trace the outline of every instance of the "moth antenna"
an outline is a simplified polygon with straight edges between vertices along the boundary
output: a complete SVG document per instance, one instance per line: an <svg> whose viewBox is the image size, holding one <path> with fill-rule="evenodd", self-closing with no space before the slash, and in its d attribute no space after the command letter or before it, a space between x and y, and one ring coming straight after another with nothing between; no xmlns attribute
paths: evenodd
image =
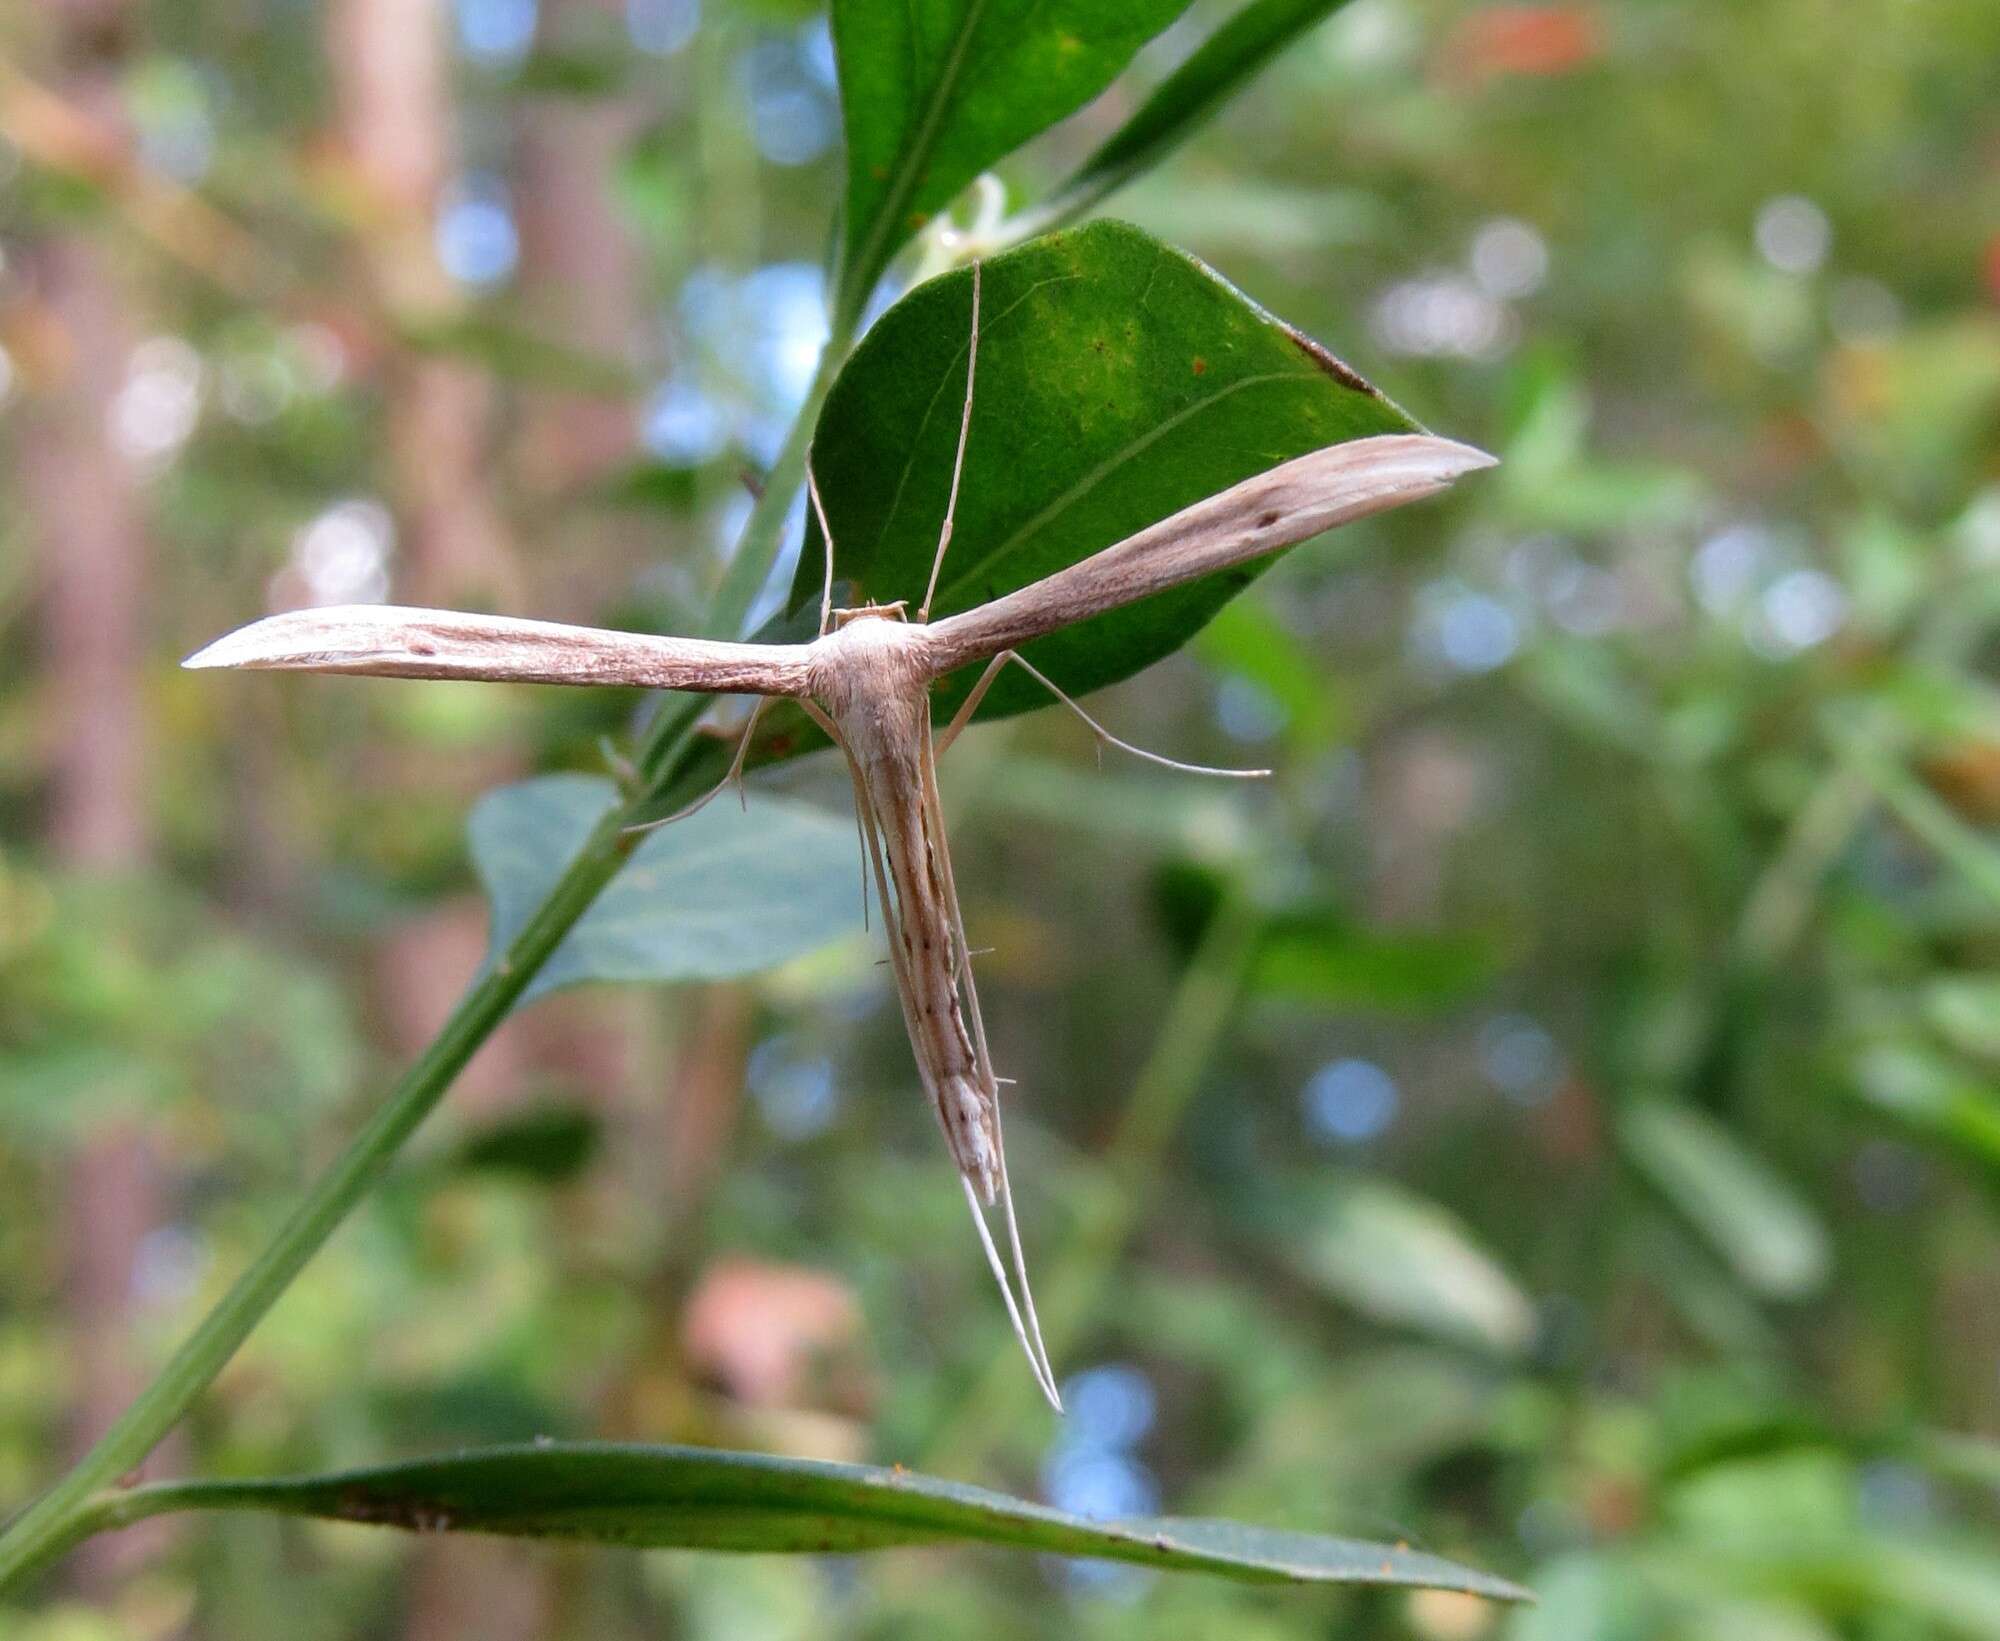
<svg viewBox="0 0 2000 1641"><path fill-rule="evenodd" d="M918 622L927 622L942 566L952 535L973 406L976 359L980 328L981 264L975 260L972 265L973 280L965 398L947 508L927 588L918 613Z"/></svg>
<svg viewBox="0 0 2000 1641"><path fill-rule="evenodd" d="M1000 1290L1014 1335L1026 1354L1038 1386L1053 1408L1060 1414L1063 1406L1039 1347L1041 1341L1038 1327L1031 1333L1023 1318L971 1180L961 1173L961 1185L991 1271ZM1022 1292L1026 1298L1025 1281Z"/></svg>
<svg viewBox="0 0 2000 1641"><path fill-rule="evenodd" d="M806 480L809 497L822 530L824 546L824 570L819 635L824 637L831 626L831 605L833 582L833 564L834 544L816 481L811 454L809 452L806 467Z"/></svg>
<svg viewBox="0 0 2000 1641"><path fill-rule="evenodd" d="M733 783L737 786L744 810L747 814L747 792L743 783L744 767L758 721L769 702L769 697L759 697L740 735L730 766L720 782L685 807L667 816L626 827L625 832L634 834L649 832L689 817L701 810L719 794Z"/></svg>
<svg viewBox="0 0 2000 1641"><path fill-rule="evenodd" d="M1142 748L1115 736L1042 672L1017 651L1005 650L995 657L995 663L1011 661L1019 665L1053 694L1092 730L1099 742L1100 764L1102 746L1107 744L1146 761L1184 773L1230 779L1268 779L1273 772L1268 769L1241 769L1204 766L1181 761Z"/></svg>

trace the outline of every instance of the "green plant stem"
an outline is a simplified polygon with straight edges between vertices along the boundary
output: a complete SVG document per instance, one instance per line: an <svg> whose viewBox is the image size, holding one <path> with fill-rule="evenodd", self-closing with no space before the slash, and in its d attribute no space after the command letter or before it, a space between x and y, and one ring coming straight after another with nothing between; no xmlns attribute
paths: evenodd
<svg viewBox="0 0 2000 1641"><path fill-rule="evenodd" d="M741 636L742 625L770 575L778 554L789 509L801 486L819 410L852 344L852 326L836 318L834 330L822 352L817 370L785 442L766 476L756 505L728 565L705 624L707 636L732 639Z"/></svg>
<svg viewBox="0 0 2000 1641"><path fill-rule="evenodd" d="M1845 766L1877 796L1892 813L1978 893L2000 906L2000 851L1910 773L1900 758L1861 733L1838 736L1835 746Z"/></svg>
<svg viewBox="0 0 2000 1641"><path fill-rule="evenodd" d="M1142 1209L1156 1201L1162 1158L1217 1048L1238 998L1263 925L1260 913L1243 897L1233 894L1217 908L1191 958L1167 1010L1165 1026L1139 1076L1091 1184L1091 1189L1050 1280L1044 1285L1039 1311L1051 1356L1060 1357L1086 1324ZM943 1475L974 1469L1017 1418L1032 1385L1010 1341L995 1354L957 1419L932 1444L925 1464Z"/></svg>
<svg viewBox="0 0 2000 1641"><path fill-rule="evenodd" d="M687 761L706 696L674 695L655 716L636 760L640 790L600 821L554 888L494 965L472 984L441 1031L395 1086L391 1096L285 1221L272 1240L114 1424L67 1474L0 1533L0 1591L26 1578L115 1517L94 1496L137 1468L212 1381L330 1235L378 1180L580 917L617 875L639 840L629 824L672 787ZM829 341L811 388L748 521L704 626L712 634L735 637L774 564L787 512L798 490L818 409L848 347L844 330Z"/></svg>

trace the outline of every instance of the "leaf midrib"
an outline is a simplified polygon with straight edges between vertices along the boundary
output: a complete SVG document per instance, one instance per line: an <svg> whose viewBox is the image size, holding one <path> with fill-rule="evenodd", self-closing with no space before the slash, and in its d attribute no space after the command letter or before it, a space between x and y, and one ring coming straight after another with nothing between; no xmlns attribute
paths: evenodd
<svg viewBox="0 0 2000 1641"><path fill-rule="evenodd" d="M989 553L969 563L964 574L944 581L938 605L947 613L952 613L952 594L976 583L1006 561L1023 543L1056 521L1108 478L1135 459L1158 441L1204 412L1223 403L1243 390L1278 382L1311 379L1308 371L1273 371L1239 379L1154 424L1144 434L1101 463L1001 541Z"/></svg>

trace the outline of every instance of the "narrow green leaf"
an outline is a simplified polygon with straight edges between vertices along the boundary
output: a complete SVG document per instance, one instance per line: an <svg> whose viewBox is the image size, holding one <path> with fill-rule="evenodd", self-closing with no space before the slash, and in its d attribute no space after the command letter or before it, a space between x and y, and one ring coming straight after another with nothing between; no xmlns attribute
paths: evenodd
<svg viewBox="0 0 2000 1641"><path fill-rule="evenodd" d="M1142 46L1186 9L1190 0L914 0L894 6L875 0L834 0L831 21L845 120L848 170L838 288L843 310L857 313L896 250L977 176L1035 135L1075 112L1102 91Z"/></svg>
<svg viewBox="0 0 2000 1641"><path fill-rule="evenodd" d="M1130 119L1054 192L1046 209L1049 221L1069 221L1144 171L1156 165L1295 39L1345 4L1348 0L1254 0L1212 33L1153 93Z"/></svg>
<svg viewBox="0 0 2000 1641"><path fill-rule="evenodd" d="M1197 652L1214 670L1242 678L1264 693L1282 714L1286 744L1313 753L1327 748L1349 732L1353 713L1306 642L1284 625L1271 610L1255 601L1238 601L1223 609L1200 636Z"/></svg>
<svg viewBox="0 0 2000 1641"><path fill-rule="evenodd" d="M444 1166L457 1172L498 1174L547 1183L562 1182L582 1172L596 1156L602 1142L602 1123L596 1113L581 1105L549 1104L504 1117L467 1136L448 1157Z"/></svg>
<svg viewBox="0 0 2000 1641"><path fill-rule="evenodd" d="M1477 1244L1459 1220L1437 1204L1384 1181L1355 1176L1312 1196L1290 1223L1284 1242L1291 1262L1307 1278L1373 1319L1501 1354L1516 1354L1529 1346L1536 1328L1533 1306L1500 1265Z"/></svg>
<svg viewBox="0 0 2000 1641"><path fill-rule="evenodd" d="M1076 761L1010 756L980 797L991 813L1044 826L1082 832L1099 840L1209 862L1238 861L1251 854L1255 825L1241 795L1220 782L1195 782L1158 771L1140 773Z"/></svg>
<svg viewBox="0 0 2000 1641"><path fill-rule="evenodd" d="M1912 775L1902 762L1870 736L1835 732L1834 741L1846 765L1866 781L1902 822L1973 888L1990 901L2000 904L2000 848Z"/></svg>
<svg viewBox="0 0 2000 1641"><path fill-rule="evenodd" d="M1491 980L1495 967L1492 953L1483 943L1455 936L1371 931L1329 910L1289 915L1274 922L1262 941L1249 977L1250 990L1267 996L1295 1000L1330 1009L1376 1009L1412 1013L1434 1012L1466 1000Z"/></svg>
<svg viewBox="0 0 2000 1641"><path fill-rule="evenodd" d="M1652 1099L1630 1110L1619 1124L1619 1138L1631 1162L1683 1214L1748 1286L1770 1298L1800 1298L1820 1288L1831 1260L1827 1236L1817 1217L1793 1188L1724 1129L1696 1111Z"/></svg>
<svg viewBox="0 0 2000 1641"><path fill-rule="evenodd" d="M892 1469L683 1447L604 1444L548 1444L497 1448L442 1458L307 1478L165 1484L103 1495L94 1513L101 1527L180 1510L256 1510L376 1524L426 1532L459 1531L642 1547L797 1553L853 1552L912 1545L978 1541L1055 1553L1214 1573L1241 1580L1443 1588L1509 1601L1527 1599L1516 1585L1430 1555L1383 1545L1200 1519L1150 1518L1117 1522L1094 1521L975 1487Z"/></svg>
<svg viewBox="0 0 2000 1641"><path fill-rule="evenodd" d="M582 981L665 981L724 978L750 973L822 946L859 926L853 822L801 803L753 795L745 812L729 794L695 814L648 835L624 870L573 928L523 995L522 1002ZM503 951L619 796L609 779L555 774L500 789L480 800L468 825L474 862L494 907L490 952Z"/></svg>
<svg viewBox="0 0 2000 1641"><path fill-rule="evenodd" d="M401 339L415 350L471 360L501 379L533 386L615 398L629 398L639 387L637 375L624 363L600 356L483 314L469 314L442 321L402 327Z"/></svg>
<svg viewBox="0 0 2000 1641"><path fill-rule="evenodd" d="M1944 975L1930 982L1925 988L1923 1002L1925 1018L1946 1042L1959 1051L1987 1063L2000 1061L2000 975L1986 973Z"/></svg>
<svg viewBox="0 0 2000 1641"><path fill-rule="evenodd" d="M1871 1044L1856 1053L1852 1068L1854 1088L1863 1100L1924 1136L1942 1142L1978 1166L1990 1178L2000 1178L2000 1101L1988 1078L1974 1074L1958 1060L1921 1041L1891 1039Z"/></svg>
<svg viewBox="0 0 2000 1641"><path fill-rule="evenodd" d="M965 610L1088 556L1187 506L1293 457L1349 439L1414 430L1411 419L1314 342L1266 313L1200 263L1128 225L1106 221L1034 241L984 265L975 405L954 533L933 613ZM854 352L831 392L816 437L814 465L836 544L835 568L861 598L922 601L949 492L964 395L972 274L962 270L924 284L889 311ZM1175 589L1037 641L1025 653L1072 694L1092 690L1131 675L1177 649L1271 559ZM1047 692L1012 670L998 680L981 712L992 717L1047 705ZM818 607L823 541L813 525L792 592L792 608ZM971 683L970 671L941 685L936 707L947 713Z"/></svg>

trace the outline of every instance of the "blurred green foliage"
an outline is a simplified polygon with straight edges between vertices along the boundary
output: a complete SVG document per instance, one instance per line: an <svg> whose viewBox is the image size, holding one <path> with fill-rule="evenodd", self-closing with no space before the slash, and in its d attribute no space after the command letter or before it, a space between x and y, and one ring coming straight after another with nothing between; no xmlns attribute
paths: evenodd
<svg viewBox="0 0 2000 1641"><path fill-rule="evenodd" d="M1990 679L2000 602L2000 12L1987 1L1352 0L1111 209L1199 255L1443 429L1503 456L1476 492L1296 552L1175 659L1091 703L1124 735L1185 757L1278 768L1254 795L1091 761L1087 735L1053 714L969 736L945 771L996 1054L1018 1087L1008 1136L1071 1419L1042 1418L1006 1341L869 942L857 940L723 989L566 994L514 1022L384 1191L310 1268L189 1422L172 1468L213 1477L316 1469L547 1435L711 1442L900 1464L1110 1512L1155 1508L1410 1542L1530 1583L1542 1604L1514 1616L1447 1595L1270 1591L960 1551L762 1562L424 1540L316 1524L196 1521L121 1579L3 1615L27 1639L488 1634L643 1636L1411 1637L1413 1641L1877 1641L2000 1636L1995 1279L2000 1266L2000 709ZM483 402L480 483L503 538L463 595L550 617L683 627L704 601L825 323L828 202L843 191L826 27L805 7L752 3L548 8L531 45L496 1L453 14L451 184L424 225L461 279L421 314L383 300L367 193L329 149L339 71L315 7L146 0L107 51L104 99L154 176L193 183L260 251L241 278L163 251L143 209L38 160L12 91L0 159L8 495L0 530L0 1506L60 1470L78 1390L72 1162L95 1134L137 1128L157 1164L159 1221L133 1259L126 1331L142 1368L198 1317L480 961L464 815L481 790L538 771L599 773L645 705L594 693L186 678L174 658L276 598L426 574L392 410L413 358L460 368ZM150 862L109 880L50 844L54 716L20 420L61 367L34 249L63 234L98 248L126 306L124 412L152 547L144 680ZM616 229L626 310L577 314L535 214L550 183L527 162L571 140ZM1141 56L1132 80L999 168L1018 197L1073 176L1230 7L1202 5ZM549 460L546 446L609 402L642 431L610 465ZM0 53L50 85L70 71L41 17L0 24ZM845 778L818 756L765 777L791 799L842 805Z"/></svg>

